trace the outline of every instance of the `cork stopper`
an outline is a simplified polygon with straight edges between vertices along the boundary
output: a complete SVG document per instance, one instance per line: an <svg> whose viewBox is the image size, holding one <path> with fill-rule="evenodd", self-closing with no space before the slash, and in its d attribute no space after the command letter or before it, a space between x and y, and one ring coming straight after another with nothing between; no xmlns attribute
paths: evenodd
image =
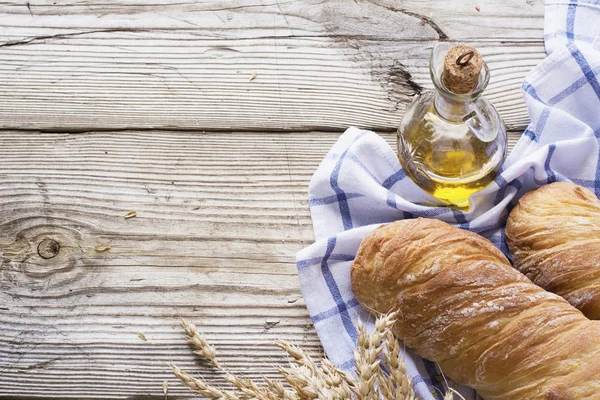
<svg viewBox="0 0 600 400"><path fill-rule="evenodd" d="M447 89L457 94L464 94L472 92L477 86L480 72L483 64L483 60L479 52L473 47L463 45L459 45L451 48L447 53L444 60L444 66L442 74L442 80Z"/></svg>

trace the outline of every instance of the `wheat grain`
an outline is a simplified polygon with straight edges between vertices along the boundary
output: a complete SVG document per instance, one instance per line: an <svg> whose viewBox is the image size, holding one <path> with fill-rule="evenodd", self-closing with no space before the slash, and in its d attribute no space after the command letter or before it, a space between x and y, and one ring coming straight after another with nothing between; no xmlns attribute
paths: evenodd
<svg viewBox="0 0 600 400"><path fill-rule="evenodd" d="M126 219L128 219L133 218L137 216L137 214L135 210L132 210L128 212L124 215L125 220Z"/></svg>
<svg viewBox="0 0 600 400"><path fill-rule="evenodd" d="M239 397L233 394L229 393L229 394L203 382L202 380L197 379L182 371L174 365L170 365L174 373L187 387L196 392L211 399L219 400L226 399L235 400L239 400Z"/></svg>
<svg viewBox="0 0 600 400"><path fill-rule="evenodd" d="M374 332L368 334L363 324L359 320L358 329L357 347L355 351L355 355L356 371L358 376L358 380L353 390L361 399L370 400L378 400L379 398L375 385L378 380L379 366L381 361L379 358L382 352L382 342L386 333L392 326L395 318L395 314L389 314L376 320Z"/></svg>
<svg viewBox="0 0 600 400"><path fill-rule="evenodd" d="M326 358L322 360L322 364L328 369L330 375L337 375L341 377L345 381L341 384L350 387L355 387L356 381L352 375L338 368Z"/></svg>
<svg viewBox="0 0 600 400"><path fill-rule="evenodd" d="M203 334L199 333L196 326L182 318L181 324L188 337L188 340L194 349L194 353L205 358L214 366L225 374L226 380L235 386L239 391L248 396L261 400L277 400L277 397L272 396L267 390L260 389L255 383L249 380L239 378L222 367L216 358L216 349L208 341Z"/></svg>
<svg viewBox="0 0 600 400"><path fill-rule="evenodd" d="M301 366L291 367L287 368L280 368L279 371L288 383L296 392L301 400L305 399L310 400L318 398L321 391L321 386L319 381L313 379L313 374L307 367Z"/></svg>
<svg viewBox="0 0 600 400"><path fill-rule="evenodd" d="M339 390L338 388L341 384L343 380L340 374L332 374L327 366L322 363L320 367L299 347L282 340L278 340L274 344L287 352L293 359L293 363L300 367L304 367L310 376L305 377L310 380L311 388L317 392L320 399L346 399L350 398L349 394L350 390Z"/></svg>
<svg viewBox="0 0 600 400"><path fill-rule="evenodd" d="M267 378L263 378L267 384L267 386L272 394L276 395L278 399L291 400L298 400L298 397L296 393L290 390L287 390L281 381L275 381Z"/></svg>
<svg viewBox="0 0 600 400"><path fill-rule="evenodd" d="M317 367L313 360L299 347L288 342L284 340L278 339L275 343L275 345L288 353L292 357L297 365L304 366L311 370L311 371L316 372Z"/></svg>
<svg viewBox="0 0 600 400"><path fill-rule="evenodd" d="M389 330L385 336L383 353L385 362L389 370L389 374L382 379L380 377L380 385L385 392L386 398L401 400L411 400L417 398L411 382L406 373L406 366L403 355L400 349L399 343Z"/></svg>
<svg viewBox="0 0 600 400"><path fill-rule="evenodd" d="M165 400L167 400L168 396L168 381L166 380L164 380L162 384L163 394L164 394Z"/></svg>
<svg viewBox="0 0 600 400"><path fill-rule="evenodd" d="M322 367L326 374L330 377L332 384L332 389L338 398L343 399L348 399L352 398L352 389L354 386L355 382L352 376L340 370L327 359L326 358L321 361Z"/></svg>
<svg viewBox="0 0 600 400"><path fill-rule="evenodd" d="M229 372L224 369L220 369L226 374L227 381L234 385L238 390L246 395L259 400L278 400L278 397L270 391L258 387L252 380L246 379L241 378Z"/></svg>
<svg viewBox="0 0 600 400"><path fill-rule="evenodd" d="M220 369L221 368L219 364L216 359L216 350L208 341L203 334L199 333L195 325L189 322L182 318L181 320L181 324L188 337L188 341L190 342L195 351L193 352L199 356L206 358L211 364Z"/></svg>
<svg viewBox="0 0 600 400"><path fill-rule="evenodd" d="M198 330L195 325L182 319L181 323L196 354L205 358L216 368L225 374L225 378L237 391L221 390L189 375L172 364L171 367L176 376L190 389L211 399L228 400L254 399L261 400L353 400L418 400L407 373L403 350L391 331L397 315L393 313L376 319L374 331L370 335L359 320L357 346L355 351L356 379L350 374L339 369L324 357L318 364L298 346L279 339L275 344L290 356L289 366L277 368L284 381L276 381L265 378L266 386L259 386L251 380L242 378L228 371L217 360L217 351ZM453 400L455 394L464 400L454 389L448 387L443 400ZM167 386L163 386L166 397Z"/></svg>

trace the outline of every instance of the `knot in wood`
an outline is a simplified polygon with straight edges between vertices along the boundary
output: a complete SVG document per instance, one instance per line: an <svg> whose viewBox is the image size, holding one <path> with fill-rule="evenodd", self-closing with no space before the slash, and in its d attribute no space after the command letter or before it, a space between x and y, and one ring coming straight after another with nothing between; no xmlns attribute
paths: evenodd
<svg viewBox="0 0 600 400"><path fill-rule="evenodd" d="M49 238L44 238L39 244L37 249L39 256L45 259L50 259L55 257L59 253L60 249L60 243L53 239Z"/></svg>

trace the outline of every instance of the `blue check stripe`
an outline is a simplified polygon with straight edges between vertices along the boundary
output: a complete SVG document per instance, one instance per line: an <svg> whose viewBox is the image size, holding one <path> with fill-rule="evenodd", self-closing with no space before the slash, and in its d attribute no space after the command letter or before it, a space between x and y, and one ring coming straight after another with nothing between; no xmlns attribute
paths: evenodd
<svg viewBox="0 0 600 400"><path fill-rule="evenodd" d="M523 185L522 182L518 179L516 179L512 181L507 185L513 187L518 191L520 191Z"/></svg>
<svg viewBox="0 0 600 400"><path fill-rule="evenodd" d="M515 179L508 184L508 187L513 187L515 190L515 195L511 200L509 203L508 208L508 213L510 213L516 204L518 200L518 196L516 196L522 188L523 184L519 179Z"/></svg>
<svg viewBox="0 0 600 400"><path fill-rule="evenodd" d="M590 85L593 89L597 97L600 99L600 84L597 79L592 69L584 56L575 44L569 44L568 47L573 57L574 57L583 73Z"/></svg>
<svg viewBox="0 0 600 400"><path fill-rule="evenodd" d="M600 185L600 180L583 179L577 178L572 178L572 177L567 180L569 180L576 184L589 188L593 188L598 185L599 187Z"/></svg>
<svg viewBox="0 0 600 400"><path fill-rule="evenodd" d="M556 149L556 145L551 143L548 147L548 152L545 159L544 164L544 170L547 176L546 180L540 180L533 178L535 183L540 186L558 181L555 172L551 169L550 165L552 157Z"/></svg>
<svg viewBox="0 0 600 400"><path fill-rule="evenodd" d="M348 230L353 228L352 218L349 207L347 195L340 187L338 183L339 176L342 164L352 145L366 134L366 130L357 135L352 142L341 155L336 164L330 176L330 185L336 195L344 230Z"/></svg>
<svg viewBox="0 0 600 400"><path fill-rule="evenodd" d="M311 206L315 206L326 205L334 203L338 201L338 196L337 194L335 195L328 196L320 198L310 199L309 200L309 205ZM355 198L364 197L364 194L356 193L345 193L346 199L350 199Z"/></svg>
<svg viewBox="0 0 600 400"><path fill-rule="evenodd" d="M556 145L554 144L550 144L552 145L549 145L548 153L544 164L544 168L548 177L548 182L546 183L551 183L556 182L556 177L554 171L551 169L550 164L553 155L556 149Z"/></svg>
<svg viewBox="0 0 600 400"><path fill-rule="evenodd" d="M414 211L411 213L415 216L427 218L431 218L440 216L446 214L452 213L453 208L447 207L432 207L430 208L425 210L419 211Z"/></svg>
<svg viewBox="0 0 600 400"><path fill-rule="evenodd" d="M541 98L537 95L535 88L528 82L526 81L524 81L522 87L523 90L533 98L541 103L544 103Z"/></svg>
<svg viewBox="0 0 600 400"><path fill-rule="evenodd" d="M478 226L474 226L472 225L468 230L479 234L499 228L503 226L505 221L496 221L496 222L489 224Z"/></svg>
<svg viewBox="0 0 600 400"><path fill-rule="evenodd" d="M314 324L340 314L339 306L337 306L310 317ZM351 309L359 305L359 303L354 297L352 299L345 303L344 304L345 309Z"/></svg>
<svg viewBox="0 0 600 400"><path fill-rule="evenodd" d="M412 213L405 211L403 213L403 218L406 219L414 219L415 217L416 216Z"/></svg>
<svg viewBox="0 0 600 400"><path fill-rule="evenodd" d="M464 224L462 225L466 224L467 226L463 229L468 229L468 227L468 223L464 214L464 213L457 210L453 208L451 208L451 210L457 223Z"/></svg>
<svg viewBox="0 0 600 400"><path fill-rule="evenodd" d="M500 232L499 247L498 245L499 248L507 258L511 259L510 256L510 252L506 243L505 236L505 229L501 229Z"/></svg>
<svg viewBox="0 0 600 400"><path fill-rule="evenodd" d="M412 378L412 383L413 387L415 387L419 384L423 383L427 384L427 382L419 375L416 376Z"/></svg>
<svg viewBox="0 0 600 400"><path fill-rule="evenodd" d="M559 93L548 101L548 105L554 105L566 98L572 94L577 90L587 84L589 80L587 76L585 76L578 79L572 84L568 87ZM591 70L591 72L596 77L600 72L600 67L597 67Z"/></svg>
<svg viewBox="0 0 600 400"><path fill-rule="evenodd" d="M356 163L360 168L368 174L371 178L372 179L378 183L382 183L380 181L369 169L356 155L351 152L347 154L347 158L352 161Z"/></svg>
<svg viewBox="0 0 600 400"><path fill-rule="evenodd" d="M390 189L397 183L404 179L407 175L403 169L400 169L392 175L387 178L382 184L383 187L389 190Z"/></svg>
<svg viewBox="0 0 600 400"><path fill-rule="evenodd" d="M499 188L503 188L504 187L508 184L507 180L503 177L502 172L505 172L501 170L499 172L494 180L494 181Z"/></svg>
<svg viewBox="0 0 600 400"><path fill-rule="evenodd" d="M575 41L580 41L588 43L592 43L593 42L595 38L590 36L583 35L572 32L572 35ZM567 37L567 31L565 30L557 30L557 31L550 34L548 34L544 35L544 40L549 40L553 39L557 37Z"/></svg>
<svg viewBox="0 0 600 400"><path fill-rule="evenodd" d="M566 26L566 36L569 43L574 40L575 21L575 17L577 6L577 0L571 0L569 6L568 6Z"/></svg>
<svg viewBox="0 0 600 400"><path fill-rule="evenodd" d="M402 180L407 176L403 169L400 169L383 181L382 186L387 189L388 189L386 201L386 204L391 207L397 209L396 194L390 191L390 190L394 185Z"/></svg>
<svg viewBox="0 0 600 400"><path fill-rule="evenodd" d="M534 131L530 129L529 130L529 126L524 132L523 134L528 137L533 141L536 142L538 142L538 139Z"/></svg>
<svg viewBox="0 0 600 400"><path fill-rule="evenodd" d="M506 185L501 186L496 194L496 196L494 200L494 204L497 205L505 198L507 190L509 186L505 184ZM503 179L505 183L507 182Z"/></svg>
<svg viewBox="0 0 600 400"><path fill-rule="evenodd" d="M317 265L322 263L324 257L316 257L313 258L301 260L296 263L298 269L303 269L312 266ZM350 254L332 254L327 260L342 261L353 261L356 255Z"/></svg>
<svg viewBox="0 0 600 400"><path fill-rule="evenodd" d="M542 135L550 114L550 110L552 110L548 107L544 107L544 108L537 122L535 130L536 132L536 137L539 139Z"/></svg>
<svg viewBox="0 0 600 400"><path fill-rule="evenodd" d="M354 368L356 364L354 359L351 359L338 365L338 369L339 368L346 371Z"/></svg>
<svg viewBox="0 0 600 400"><path fill-rule="evenodd" d="M397 209L396 195L393 192L389 191L388 190L386 197L386 203L389 207Z"/></svg>
<svg viewBox="0 0 600 400"><path fill-rule="evenodd" d="M353 228L352 219L348 203L348 199L344 191L339 187L338 182L339 174L341 166L347 151L342 154L342 155L338 161L330 177L330 185L336 195L344 230L348 230Z"/></svg>
<svg viewBox="0 0 600 400"><path fill-rule="evenodd" d="M337 307L343 326L350 337L356 344L357 336L357 331L348 312L348 307L344 301L343 297L328 264L328 260L332 254L336 244L336 237L328 238L326 252L321 263L321 271L331 295Z"/></svg>
<svg viewBox="0 0 600 400"><path fill-rule="evenodd" d="M579 7L589 5L600 5L600 0L578 0L577 5ZM564 1L548 1L544 2L545 6L563 6L568 4L570 2L562 0Z"/></svg>
<svg viewBox="0 0 600 400"><path fill-rule="evenodd" d="M435 379L436 377L441 375L437 368L436 364L431 361L423 359L423 363L426 370L431 379L431 385L442 393L445 391L444 386L442 380Z"/></svg>
<svg viewBox="0 0 600 400"><path fill-rule="evenodd" d="M508 182L500 173L495 180L499 187L494 203L496 205L500 204L500 202L504 199L509 188L515 188L514 196L520 191L522 187L522 183L519 179L515 179L510 182ZM513 200L516 204L516 195L511 200L508 205L508 213L514 206Z"/></svg>

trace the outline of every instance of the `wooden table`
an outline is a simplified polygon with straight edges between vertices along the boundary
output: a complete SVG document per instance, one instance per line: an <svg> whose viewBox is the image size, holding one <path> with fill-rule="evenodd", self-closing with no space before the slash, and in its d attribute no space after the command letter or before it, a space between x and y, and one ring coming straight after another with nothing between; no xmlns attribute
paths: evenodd
<svg viewBox="0 0 600 400"><path fill-rule="evenodd" d="M225 364L252 377L276 375L274 365L286 361L281 352L270 344L278 337L297 342L316 355L321 349L301 295L294 264L295 253L314 241L307 201L307 186L312 173L342 130L351 125L374 129L393 143L396 126L412 96L429 86L428 55L437 40L465 41L480 48L493 73L487 94L505 119L513 142L527 125L527 113L519 88L526 73L544 57L542 0L434 1L353 0L117 1L0 1L0 331L0 398L162 398L162 381L169 380L169 397L190 395L173 377L165 363L171 362L209 378L218 376L196 362L177 323L180 315L197 323L219 350ZM130 209L137 212L136 218L123 218ZM149 341L137 337L142 331Z"/></svg>

